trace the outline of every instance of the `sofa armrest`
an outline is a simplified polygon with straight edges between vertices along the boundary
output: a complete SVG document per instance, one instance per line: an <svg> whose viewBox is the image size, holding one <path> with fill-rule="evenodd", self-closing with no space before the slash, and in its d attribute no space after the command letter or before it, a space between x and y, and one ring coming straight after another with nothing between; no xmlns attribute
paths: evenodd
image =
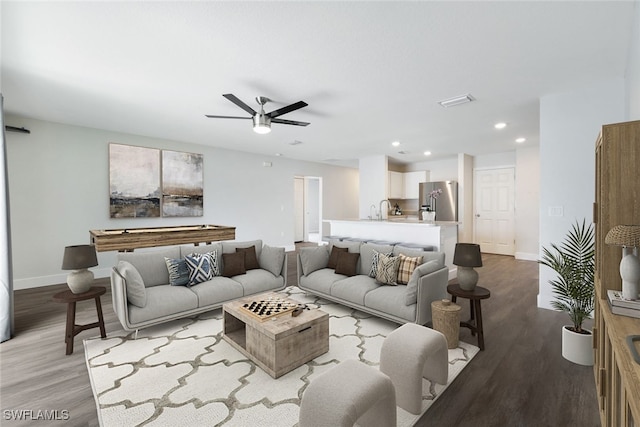
<svg viewBox="0 0 640 427"><path fill-rule="evenodd" d="M125 279L115 267L113 267L111 273L111 283L112 305L116 315L125 330L131 330L128 320L128 304Z"/></svg>
<svg viewBox="0 0 640 427"><path fill-rule="evenodd" d="M431 302L441 300L447 298L447 290L449 270L445 265L441 269L425 275L420 278L418 282L417 293L416 323L422 325L432 321Z"/></svg>

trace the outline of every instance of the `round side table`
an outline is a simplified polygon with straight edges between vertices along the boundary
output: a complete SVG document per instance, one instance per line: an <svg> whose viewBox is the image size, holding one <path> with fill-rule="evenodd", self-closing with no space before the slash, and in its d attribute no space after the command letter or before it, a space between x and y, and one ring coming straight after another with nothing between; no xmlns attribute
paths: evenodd
<svg viewBox="0 0 640 427"><path fill-rule="evenodd" d="M100 296L106 293L106 288L101 286L96 287L92 287L86 292L79 294L75 294L68 290L54 294L52 298L54 302L63 303L67 303L67 314L65 338L66 348L66 355L73 354L74 337L82 331L93 328L100 327L101 338L106 338L106 335L102 310ZM76 306L76 302L90 299L95 299L96 309L98 318L98 322L82 325L75 325Z"/></svg>
<svg viewBox="0 0 640 427"><path fill-rule="evenodd" d="M469 299L470 303L470 313L471 319L466 322L460 322L460 326L468 328L471 330L472 335L478 334L478 346L480 350L484 350L484 339L482 318L481 303L481 299L488 299L491 295L489 290L485 288L477 286L472 291L462 290L458 283L447 285L447 292L452 295L452 302L455 303L458 297Z"/></svg>

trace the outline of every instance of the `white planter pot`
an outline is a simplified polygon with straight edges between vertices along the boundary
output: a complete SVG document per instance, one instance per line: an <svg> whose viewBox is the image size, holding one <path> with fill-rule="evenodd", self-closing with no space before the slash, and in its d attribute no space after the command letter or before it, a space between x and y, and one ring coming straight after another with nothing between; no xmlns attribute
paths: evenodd
<svg viewBox="0 0 640 427"><path fill-rule="evenodd" d="M587 366L592 366L594 363L593 336L590 330L588 334L580 334L573 332L568 329L569 326L564 326L562 330L562 356L566 359L574 363Z"/></svg>

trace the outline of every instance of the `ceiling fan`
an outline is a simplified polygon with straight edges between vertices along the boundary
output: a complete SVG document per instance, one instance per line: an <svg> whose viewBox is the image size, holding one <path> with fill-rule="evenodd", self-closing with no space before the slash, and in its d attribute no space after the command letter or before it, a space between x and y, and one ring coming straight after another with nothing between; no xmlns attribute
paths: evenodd
<svg viewBox="0 0 640 427"><path fill-rule="evenodd" d="M249 119L253 119L253 128L256 133L265 134L271 132L271 123L275 123L300 126L306 126L311 123L280 119L278 117L285 114L307 106L308 104L302 101L297 102L279 109L266 113L264 111L264 105L268 102L272 102L269 98L260 96L255 98L260 107L260 111L257 112L234 95L232 94L223 94L223 96L247 112L251 114L251 117L228 116L212 115L206 115L206 117L211 118Z"/></svg>

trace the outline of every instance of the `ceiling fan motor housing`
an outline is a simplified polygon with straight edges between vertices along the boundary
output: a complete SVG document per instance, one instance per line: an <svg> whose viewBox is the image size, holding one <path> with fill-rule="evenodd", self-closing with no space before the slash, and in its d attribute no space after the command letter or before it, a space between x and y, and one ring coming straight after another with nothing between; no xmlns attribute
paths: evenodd
<svg viewBox="0 0 640 427"><path fill-rule="evenodd" d="M255 133L270 133L271 121L270 117L266 116L262 110L260 113L253 116L253 125Z"/></svg>

